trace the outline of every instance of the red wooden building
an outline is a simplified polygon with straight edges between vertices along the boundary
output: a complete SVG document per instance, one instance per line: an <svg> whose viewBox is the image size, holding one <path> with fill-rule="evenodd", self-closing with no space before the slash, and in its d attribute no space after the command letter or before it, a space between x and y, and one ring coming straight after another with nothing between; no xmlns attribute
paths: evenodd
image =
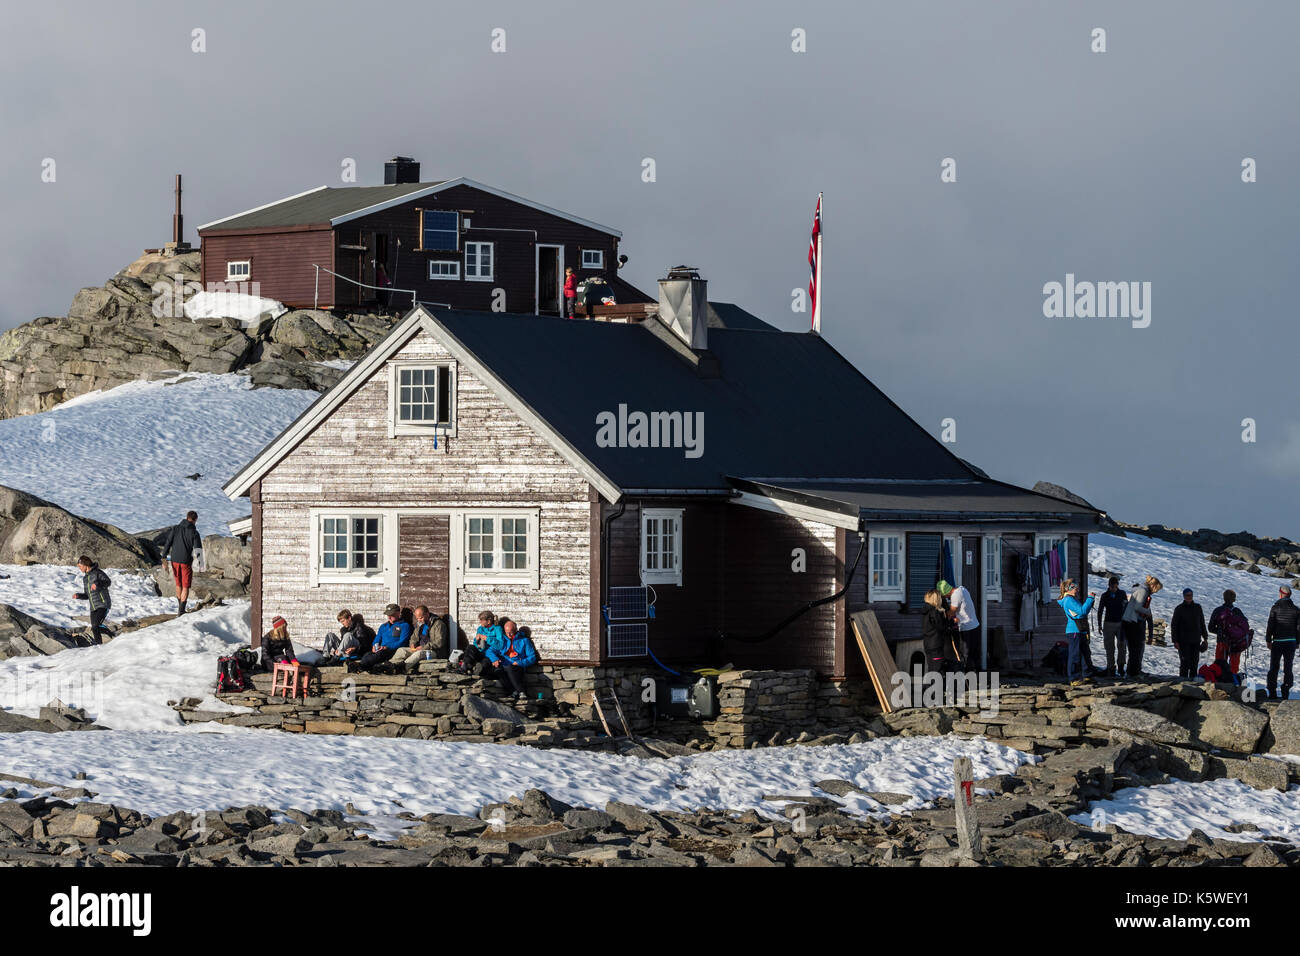
<svg viewBox="0 0 1300 956"><path fill-rule="evenodd" d="M419 182L419 163L400 157L386 164L386 185L317 188L199 226L204 288L227 282L256 283L258 294L294 308L375 308L386 275L390 287L389 305L404 312L419 303L445 308L559 315L565 266L572 266L580 279L602 274L614 290L619 304L652 301L618 277L620 231L465 178L436 182Z"/></svg>

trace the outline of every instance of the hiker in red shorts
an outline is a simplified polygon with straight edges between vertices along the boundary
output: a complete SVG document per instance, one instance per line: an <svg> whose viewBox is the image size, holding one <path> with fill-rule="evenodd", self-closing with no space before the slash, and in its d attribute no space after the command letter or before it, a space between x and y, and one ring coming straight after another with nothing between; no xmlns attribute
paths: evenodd
<svg viewBox="0 0 1300 956"><path fill-rule="evenodd" d="M193 582L193 564L195 555L202 547L202 540L195 526L197 519L197 512L190 510L184 520L170 529L161 545L161 552L175 582L178 607L178 616L185 613L190 588Z"/></svg>

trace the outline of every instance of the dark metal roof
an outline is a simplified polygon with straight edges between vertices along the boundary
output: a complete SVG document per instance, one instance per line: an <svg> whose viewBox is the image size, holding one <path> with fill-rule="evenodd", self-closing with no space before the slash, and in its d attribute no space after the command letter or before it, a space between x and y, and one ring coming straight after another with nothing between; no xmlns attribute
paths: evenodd
<svg viewBox="0 0 1300 956"><path fill-rule="evenodd" d="M200 227L204 231L211 229L227 230L327 224L333 219L439 185L439 181L372 186L342 187L327 187L286 199Z"/></svg>
<svg viewBox="0 0 1300 956"><path fill-rule="evenodd" d="M1093 509L994 480L972 477L964 480L923 481L826 481L783 478L733 478L733 485L738 489L838 513L870 519L937 517L954 518L968 515L985 519L995 516L1054 516L1068 520L1094 518L1098 513Z"/></svg>
<svg viewBox="0 0 1300 956"><path fill-rule="evenodd" d="M708 359L696 366L640 324L589 322L519 315L433 310L434 318L603 474L623 489L730 489L729 475L778 475L814 479L974 479L973 473L823 340L815 334L710 327ZM703 413L702 455L688 459L685 448L601 447L597 442L597 415L622 411ZM715 305L715 311L740 323L747 312Z"/></svg>

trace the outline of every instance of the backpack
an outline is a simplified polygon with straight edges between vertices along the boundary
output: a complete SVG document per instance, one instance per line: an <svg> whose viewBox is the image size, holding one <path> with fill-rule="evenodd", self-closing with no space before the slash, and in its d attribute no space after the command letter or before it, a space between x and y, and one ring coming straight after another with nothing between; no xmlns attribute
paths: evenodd
<svg viewBox="0 0 1300 956"><path fill-rule="evenodd" d="M1043 666L1052 670L1059 676L1065 675L1067 671L1068 657L1068 643L1063 641L1057 641L1044 657L1042 661Z"/></svg>
<svg viewBox="0 0 1300 956"><path fill-rule="evenodd" d="M1225 612L1220 622L1220 633L1225 640L1231 653L1240 653L1251 645L1254 633L1250 630L1246 616L1235 606Z"/></svg>
<svg viewBox="0 0 1300 956"><path fill-rule="evenodd" d="M219 694L247 690L248 684L236 655L219 657L218 664L218 675L215 693Z"/></svg>
<svg viewBox="0 0 1300 956"><path fill-rule="evenodd" d="M249 646L242 646L235 651L233 655L243 674L248 674L256 672L259 666L258 654Z"/></svg>

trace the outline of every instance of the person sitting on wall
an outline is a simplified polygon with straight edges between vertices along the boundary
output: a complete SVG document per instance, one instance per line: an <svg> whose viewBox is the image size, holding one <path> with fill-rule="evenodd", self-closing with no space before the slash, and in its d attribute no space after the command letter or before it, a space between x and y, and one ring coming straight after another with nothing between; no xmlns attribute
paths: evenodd
<svg viewBox="0 0 1300 956"><path fill-rule="evenodd" d="M528 667L538 662L539 656L526 629L518 632L515 622L507 618L502 621L503 642L498 646L489 646L487 653L493 673L507 691L513 689L513 699L518 700L525 698L525 673Z"/></svg>
<svg viewBox="0 0 1300 956"><path fill-rule="evenodd" d="M390 604L385 607L386 622L378 629L370 651L360 658L355 665L349 664L349 670L355 669L367 671L389 661L399 649L407 645L410 641L411 627L401 619L401 608L396 604Z"/></svg>
<svg viewBox="0 0 1300 956"><path fill-rule="evenodd" d="M415 607L410 646L399 649L394 655L390 663L403 665L408 674L418 671L420 662L446 656L447 632L445 619L433 616L425 604Z"/></svg>
<svg viewBox="0 0 1300 956"><path fill-rule="evenodd" d="M337 618L340 628L339 634L328 633L322 651L323 658L318 666L327 666L338 663L357 660L370 649L374 642L375 632L365 624L362 616L345 608L339 611Z"/></svg>
<svg viewBox="0 0 1300 956"><path fill-rule="evenodd" d="M472 674L485 674L489 668L488 650L492 648L500 648L504 643L505 639L503 630L497 622L496 614L489 610L483 610L478 617L479 624L473 641L464 649L463 658L466 672Z"/></svg>

